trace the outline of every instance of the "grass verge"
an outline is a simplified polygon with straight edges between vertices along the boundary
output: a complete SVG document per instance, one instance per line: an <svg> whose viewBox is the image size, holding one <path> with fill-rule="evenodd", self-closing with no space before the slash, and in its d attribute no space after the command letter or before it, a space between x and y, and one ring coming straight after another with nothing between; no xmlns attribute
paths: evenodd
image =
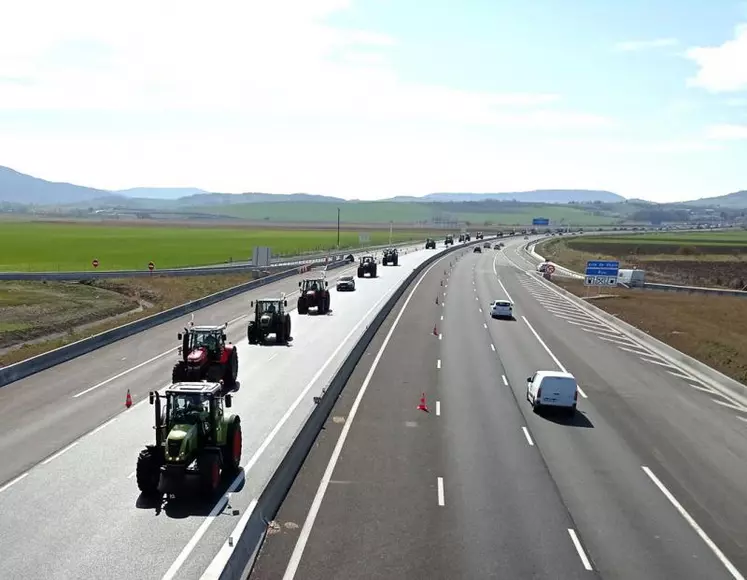
<svg viewBox="0 0 747 580"><path fill-rule="evenodd" d="M251 275L241 274L189 277L163 277L157 276L135 279L111 279L81 282L4 282L0 290L0 366L12 364L110 329L251 280Z"/></svg>
<svg viewBox="0 0 747 580"><path fill-rule="evenodd" d="M652 336L736 380L747 384L747 300L734 297L709 296L617 288L604 290L604 294L613 296L591 300L595 306L648 333ZM581 280L554 279L557 285L581 297L586 297L586 289Z"/></svg>

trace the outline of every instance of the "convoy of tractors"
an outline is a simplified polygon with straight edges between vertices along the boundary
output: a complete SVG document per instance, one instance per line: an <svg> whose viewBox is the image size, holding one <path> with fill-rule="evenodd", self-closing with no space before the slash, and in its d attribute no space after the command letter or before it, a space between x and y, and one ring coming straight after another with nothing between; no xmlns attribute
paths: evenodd
<svg viewBox="0 0 747 580"><path fill-rule="evenodd" d="M210 497L218 491L224 476L234 477L239 473L243 441L240 417L228 411L232 405L232 391L238 390L238 352L236 346L227 341L227 323L217 326L195 325L193 315L192 320L177 337L181 344L178 348L178 360L172 370L172 384L162 393L155 391L149 392L149 401L155 412L155 442L146 446L139 454L136 467L136 480L141 493L152 496L178 496L196 491ZM248 344L265 344L272 336L275 344L286 345L291 339L291 318L286 310L288 305L286 297L266 298L249 302L253 312L247 327ZM307 315L312 310L321 315L330 313L330 292L325 273L310 275L299 282L298 315ZM377 278L377 262L374 255L363 255L357 267L357 278ZM399 266L399 253L395 247L383 251L382 265ZM355 282L352 276L342 276L337 289L355 290ZM436 248L435 240L428 238L425 248ZM453 235L446 236L446 245L454 244ZM469 240L469 234L459 235L459 241Z"/></svg>

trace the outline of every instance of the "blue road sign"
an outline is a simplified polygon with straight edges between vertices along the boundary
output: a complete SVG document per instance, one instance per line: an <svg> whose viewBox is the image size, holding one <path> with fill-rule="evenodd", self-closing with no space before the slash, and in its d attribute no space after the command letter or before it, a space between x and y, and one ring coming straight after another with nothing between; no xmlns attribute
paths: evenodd
<svg viewBox="0 0 747 580"><path fill-rule="evenodd" d="M549 225L549 218L545 218L539 217L537 218L533 218L532 223L532 225L542 225L546 226Z"/></svg>
<svg viewBox="0 0 747 580"><path fill-rule="evenodd" d="M584 284L588 286L616 286L619 272L619 261L588 261L586 267Z"/></svg>

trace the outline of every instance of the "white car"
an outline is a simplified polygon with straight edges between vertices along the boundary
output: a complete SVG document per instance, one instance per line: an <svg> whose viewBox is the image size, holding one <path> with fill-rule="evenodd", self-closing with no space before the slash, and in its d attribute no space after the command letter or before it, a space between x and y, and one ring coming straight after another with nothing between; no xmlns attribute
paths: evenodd
<svg viewBox="0 0 747 580"><path fill-rule="evenodd" d="M508 318L513 319L513 305L510 301L506 300L496 300L491 303L490 313L491 311L491 317L496 318Z"/></svg>
<svg viewBox="0 0 747 580"><path fill-rule="evenodd" d="M572 416L577 411L578 387L576 379L572 374L565 372L539 370L531 377L527 377L527 385L526 398L532 404L534 412L538 412L544 407L566 408Z"/></svg>

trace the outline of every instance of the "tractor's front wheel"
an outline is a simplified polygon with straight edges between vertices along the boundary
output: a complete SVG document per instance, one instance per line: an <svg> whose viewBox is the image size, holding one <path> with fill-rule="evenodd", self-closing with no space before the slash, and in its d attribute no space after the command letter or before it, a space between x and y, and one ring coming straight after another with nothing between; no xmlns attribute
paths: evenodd
<svg viewBox="0 0 747 580"><path fill-rule="evenodd" d="M202 491L207 495L213 495L217 490L221 481L221 467L220 455L213 451L207 451L198 457L198 470Z"/></svg>
<svg viewBox="0 0 747 580"><path fill-rule="evenodd" d="M227 438L226 444L223 451L223 456L224 474L233 475L239 472L243 442L243 438L240 420L238 417L235 417L228 427Z"/></svg>
<svg viewBox="0 0 747 580"><path fill-rule="evenodd" d="M137 462L136 471L136 480L139 488L142 493L149 496L158 494L158 487L160 476L160 469L162 461L158 454L152 448L146 448L140 452Z"/></svg>
<svg viewBox="0 0 747 580"><path fill-rule="evenodd" d="M186 363L183 361L178 361L174 366L172 372L172 385L180 382L184 382L188 380L188 369Z"/></svg>
<svg viewBox="0 0 747 580"><path fill-rule="evenodd" d="M285 342L287 342L292 338L291 331L291 318L289 314L285 314Z"/></svg>
<svg viewBox="0 0 747 580"><path fill-rule="evenodd" d="M256 326L255 326L254 322L250 322L247 329L247 335L249 344L257 344L258 341L257 338Z"/></svg>

